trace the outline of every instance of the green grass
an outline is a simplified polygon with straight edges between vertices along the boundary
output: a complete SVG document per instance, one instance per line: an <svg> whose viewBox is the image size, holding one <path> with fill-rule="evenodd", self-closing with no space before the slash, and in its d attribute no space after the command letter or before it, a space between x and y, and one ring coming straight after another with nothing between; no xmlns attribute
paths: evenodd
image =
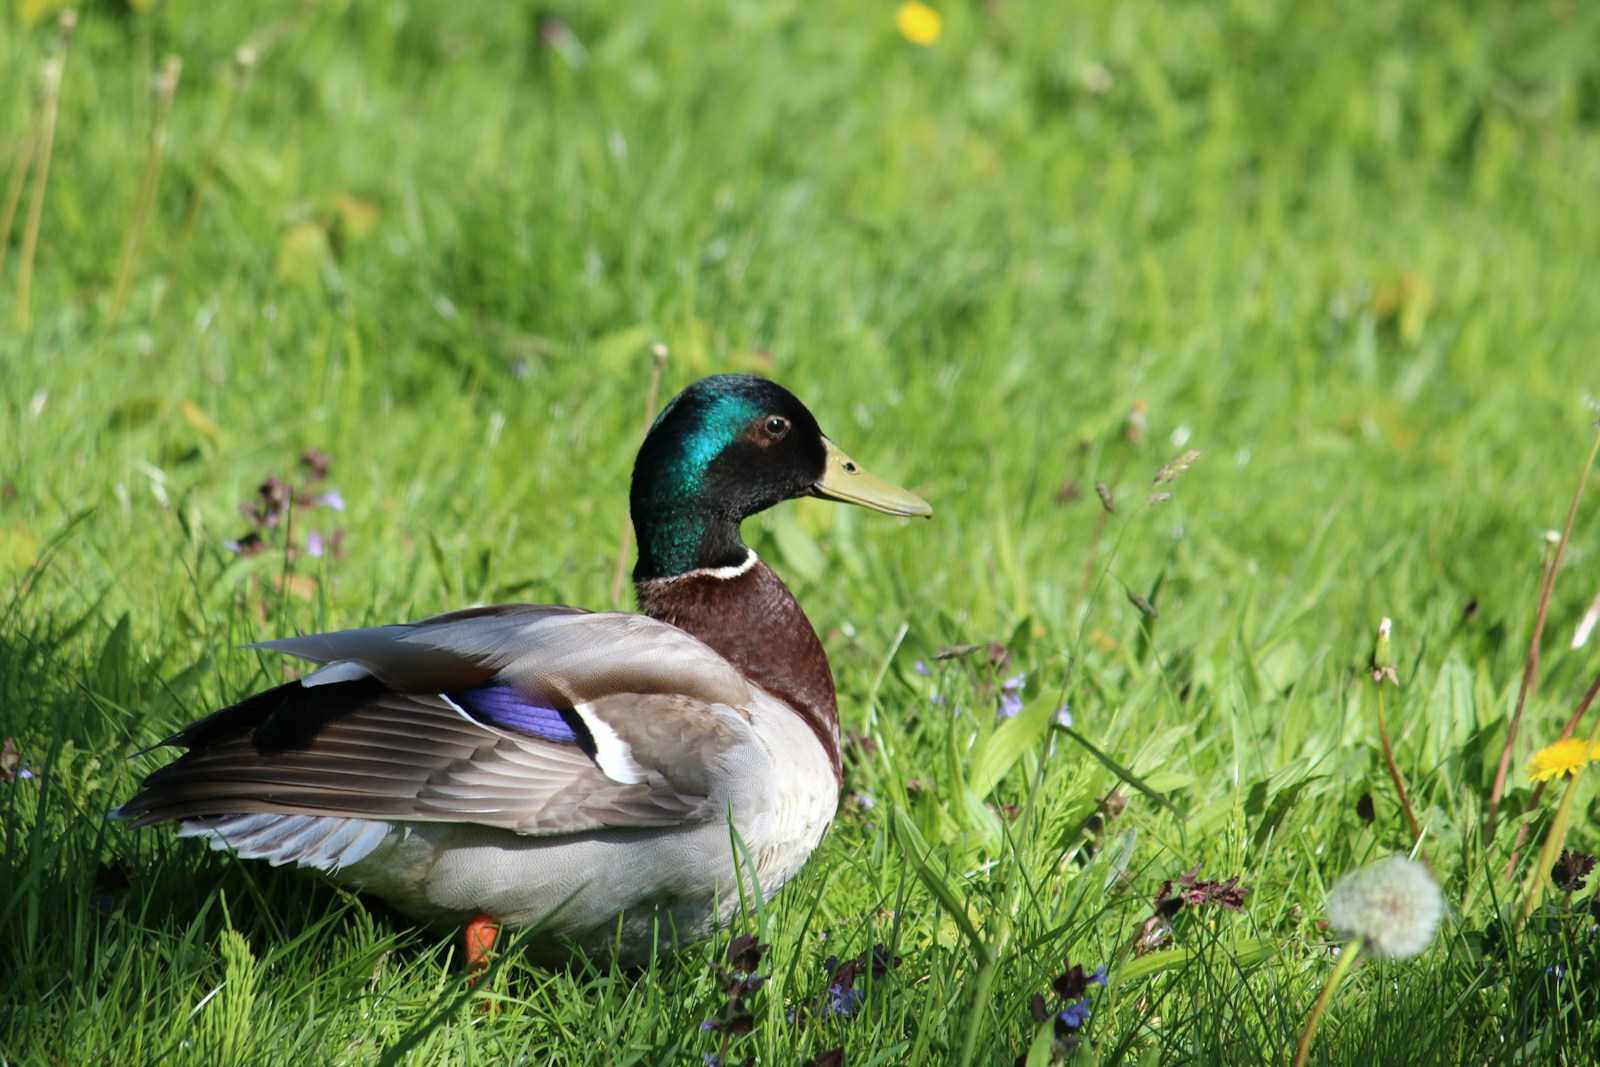
<svg viewBox="0 0 1600 1067"><path fill-rule="evenodd" d="M1340 872L1411 843L1381 760L1367 657L1378 618L1393 616L1401 686L1389 694L1390 729L1451 914L1422 958L1362 967L1333 999L1312 1063L1588 1063L1600 1047L1590 887L1517 928L1522 882L1560 791L1532 806L1524 761L1557 734L1596 670L1594 647L1566 647L1600 580L1600 501L1580 507L1495 841L1479 836L1533 626L1544 530L1561 525L1588 448L1600 385L1600 18L1585 4L994 3L944 6L945 37L927 50L898 38L891 3L325 3L96 5L85 11L68 53L26 328L13 315L29 196L23 196L0 279L0 722L38 776L0 785L0 1059L7 1063L696 1063L715 1050L722 937L640 971L543 970L503 953L488 1014L463 984L454 945L305 875L244 863L105 817L165 755L130 756L188 720L284 676L279 662L235 646L293 631L391 621L501 598L606 606L654 341L669 345L668 390L711 371L758 370L791 386L853 457L932 501L934 522L906 524L808 500L752 521L747 531L817 622L835 668L845 727L876 742L850 761L839 820L801 877L742 925L770 941L755 1030L732 1054L783 1065L843 1045L849 1064L1010 1064L1036 1040L1028 1003L1071 961L1110 968L1075 1063L1286 1063L1332 966L1322 900ZM303 449L325 449L348 510L299 510L289 537L343 530L342 556L232 555L222 544L248 530L237 508L269 473L297 482ZM0 16L0 194L23 156L52 24L24 25L25 1ZM110 307L155 113L149 78L169 53L184 59L159 193L120 322ZM1186 908L1161 948L1135 955L1158 885L1195 866L1250 888L1245 909ZM851 1017L785 1018L825 995L823 963L881 942L902 959ZM995 728L995 684L1021 670L1027 714ZM1570 843L1594 852L1597 800L1581 779ZM1150 507L1156 469L1190 447L1204 454ZM192 242L166 289L187 210L214 154ZM261 50L223 134L238 46ZM1010 656L935 660L940 648L993 642ZM1083 744L1048 725L1068 702Z"/></svg>

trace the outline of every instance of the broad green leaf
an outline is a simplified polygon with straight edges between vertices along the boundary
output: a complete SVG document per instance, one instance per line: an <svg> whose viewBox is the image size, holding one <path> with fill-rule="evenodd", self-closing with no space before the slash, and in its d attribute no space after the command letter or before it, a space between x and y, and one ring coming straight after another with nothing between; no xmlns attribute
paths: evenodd
<svg viewBox="0 0 1600 1067"><path fill-rule="evenodd" d="M978 924L954 890L927 861L930 850L908 813L897 807L892 816L896 836L914 871L969 941L974 952L982 953L983 940L978 931Z"/></svg>
<svg viewBox="0 0 1600 1067"><path fill-rule="evenodd" d="M1215 949L1175 948L1152 952L1129 961L1116 969L1111 976L1111 984L1118 988L1154 975L1181 969L1198 960L1214 957ZM1245 938L1236 941L1226 948L1231 964L1241 969L1250 968L1264 961L1277 951L1277 943L1261 939Z"/></svg>
<svg viewBox="0 0 1600 1067"><path fill-rule="evenodd" d="M1048 1067L1053 1061L1052 1055L1055 1041L1053 1020L1048 1020L1038 1025L1036 1032L1027 1052L1026 1067Z"/></svg>
<svg viewBox="0 0 1600 1067"><path fill-rule="evenodd" d="M999 724L994 731L980 740L970 760L968 778L969 789L980 798L987 798L1001 779L1012 768L1023 753L1040 745L1055 715L1055 707L1051 701L1035 699L1025 704L1023 711Z"/></svg>

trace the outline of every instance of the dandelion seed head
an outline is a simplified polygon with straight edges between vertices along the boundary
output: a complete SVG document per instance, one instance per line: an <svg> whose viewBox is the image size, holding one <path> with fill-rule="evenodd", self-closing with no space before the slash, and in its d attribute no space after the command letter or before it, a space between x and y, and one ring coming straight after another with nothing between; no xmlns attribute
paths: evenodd
<svg viewBox="0 0 1600 1067"><path fill-rule="evenodd" d="M1445 907L1439 887L1426 867L1398 853L1370 866L1348 872L1338 880L1328 895L1327 910L1329 925L1345 938L1361 940L1370 954L1384 959L1406 959L1421 953L1433 939Z"/></svg>

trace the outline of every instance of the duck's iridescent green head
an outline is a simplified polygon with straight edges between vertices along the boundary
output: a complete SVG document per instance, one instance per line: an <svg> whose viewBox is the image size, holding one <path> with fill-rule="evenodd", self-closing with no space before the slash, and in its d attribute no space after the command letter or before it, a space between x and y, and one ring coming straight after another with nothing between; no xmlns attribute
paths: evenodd
<svg viewBox="0 0 1600 1067"><path fill-rule="evenodd" d="M738 535L742 519L792 497L821 496L856 503L895 515L931 515L931 510L923 500L865 472L825 437L811 413L789 391L764 379L743 375L717 375L691 384L660 413L642 447L634 468L630 503L640 551L635 578L673 577L698 569L737 566L749 553Z"/></svg>

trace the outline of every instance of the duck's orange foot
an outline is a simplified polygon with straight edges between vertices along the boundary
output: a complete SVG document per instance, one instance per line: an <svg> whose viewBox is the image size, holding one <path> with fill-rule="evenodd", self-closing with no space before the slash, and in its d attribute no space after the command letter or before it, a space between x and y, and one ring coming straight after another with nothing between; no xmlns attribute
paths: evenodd
<svg viewBox="0 0 1600 1067"><path fill-rule="evenodd" d="M499 923L487 913L480 913L467 924L465 931L465 958L468 968L474 971L482 971L488 964L489 956L499 933Z"/></svg>

